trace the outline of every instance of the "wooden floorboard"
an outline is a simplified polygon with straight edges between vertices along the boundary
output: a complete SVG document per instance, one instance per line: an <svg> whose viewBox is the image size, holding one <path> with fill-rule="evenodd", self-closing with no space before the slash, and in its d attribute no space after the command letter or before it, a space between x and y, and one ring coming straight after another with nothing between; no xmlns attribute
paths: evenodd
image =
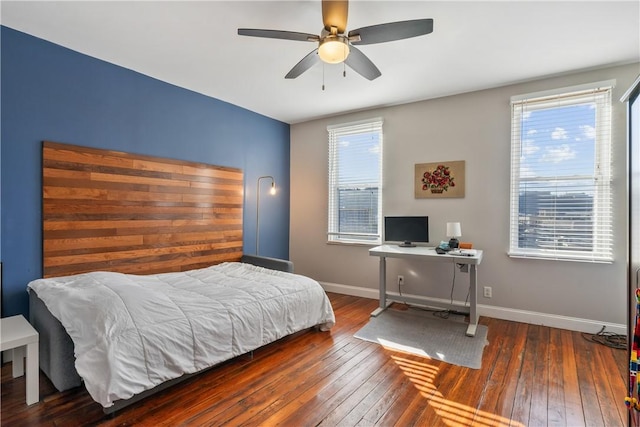
<svg viewBox="0 0 640 427"><path fill-rule="evenodd" d="M354 338L353 334L366 324L378 301L329 293L338 323L330 332L304 331L232 360L124 409L112 416L107 416L82 387L59 393L44 375L40 375L40 403L30 406L25 405L25 378L12 378L10 362L2 366L0 421L2 426L147 425L284 426L467 426L626 426L626 352L588 341L580 333L483 317L480 322L488 327L488 345L484 350L481 370L470 369L392 350Z"/></svg>

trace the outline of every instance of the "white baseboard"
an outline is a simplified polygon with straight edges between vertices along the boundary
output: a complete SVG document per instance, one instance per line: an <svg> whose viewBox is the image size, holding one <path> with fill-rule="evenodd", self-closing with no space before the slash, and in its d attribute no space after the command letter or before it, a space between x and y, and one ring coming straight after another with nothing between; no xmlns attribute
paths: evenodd
<svg viewBox="0 0 640 427"><path fill-rule="evenodd" d="M623 324L616 324L587 319L578 318L502 307L478 304L478 312L480 316L531 324L548 326L556 328L588 333L598 333L604 325L606 332L624 335L627 335L627 326ZM332 283L320 282L325 291L354 296L372 299L378 299L380 290ZM440 305L449 303L449 301L441 299L425 297L420 297ZM458 305L462 302L455 301Z"/></svg>
<svg viewBox="0 0 640 427"><path fill-rule="evenodd" d="M502 307L483 305L478 305L479 315L500 319L545 326L593 334L601 331L603 326L607 332L624 335L627 335L627 326L623 324L618 324L598 321L589 319L577 318L559 315L506 308Z"/></svg>
<svg viewBox="0 0 640 427"><path fill-rule="evenodd" d="M372 299L379 299L379 290L377 289L365 288L353 286L324 282L320 282L321 286L323 287L326 292L330 292L347 295L360 297Z"/></svg>

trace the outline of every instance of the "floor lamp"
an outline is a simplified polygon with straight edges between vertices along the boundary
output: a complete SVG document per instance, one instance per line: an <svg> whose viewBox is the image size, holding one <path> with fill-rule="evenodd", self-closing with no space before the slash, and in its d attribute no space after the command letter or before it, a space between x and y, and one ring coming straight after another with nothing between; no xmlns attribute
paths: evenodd
<svg viewBox="0 0 640 427"><path fill-rule="evenodd" d="M275 196L276 192L275 181L273 176L260 176L257 181L257 191L256 214L256 255L259 255L259 219L260 197L260 181L264 179L270 179L271 183L270 194Z"/></svg>

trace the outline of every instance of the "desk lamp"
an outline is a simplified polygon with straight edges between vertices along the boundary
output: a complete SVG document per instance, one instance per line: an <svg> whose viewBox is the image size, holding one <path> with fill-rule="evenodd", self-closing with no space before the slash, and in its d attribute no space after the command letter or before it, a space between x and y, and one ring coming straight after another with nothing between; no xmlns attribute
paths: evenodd
<svg viewBox="0 0 640 427"><path fill-rule="evenodd" d="M451 250L459 248L459 243L458 239L461 235L461 226L459 222L447 222L447 236L450 237L449 243L449 247Z"/></svg>

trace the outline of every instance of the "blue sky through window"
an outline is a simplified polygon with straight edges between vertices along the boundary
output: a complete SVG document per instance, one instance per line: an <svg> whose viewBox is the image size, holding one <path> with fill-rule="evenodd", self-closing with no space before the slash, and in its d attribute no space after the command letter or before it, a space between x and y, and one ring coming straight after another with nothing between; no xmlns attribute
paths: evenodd
<svg viewBox="0 0 640 427"><path fill-rule="evenodd" d="M368 184L373 182L377 185L379 178L380 162L381 158L380 153L380 141L377 132L367 132L365 133L340 136L338 140L339 181L341 184L346 183Z"/></svg>
<svg viewBox="0 0 640 427"><path fill-rule="evenodd" d="M595 135L596 111L594 102L575 105L531 110L523 115L521 131L522 147L520 166L520 178L524 179L537 177L542 178L577 176L593 176L595 171Z"/></svg>

